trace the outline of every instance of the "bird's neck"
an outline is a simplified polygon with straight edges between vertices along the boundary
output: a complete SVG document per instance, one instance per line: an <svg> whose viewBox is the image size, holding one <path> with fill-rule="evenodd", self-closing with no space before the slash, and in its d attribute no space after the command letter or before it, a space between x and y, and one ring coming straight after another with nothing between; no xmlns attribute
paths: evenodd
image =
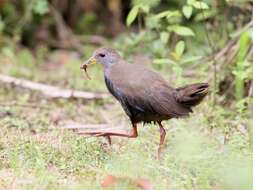
<svg viewBox="0 0 253 190"><path fill-rule="evenodd" d="M104 75L107 77L109 77L111 70L111 66L105 66L104 69Z"/></svg>
<svg viewBox="0 0 253 190"><path fill-rule="evenodd" d="M107 77L109 77L112 70L113 69L117 69L117 67L118 63L115 63L111 62L111 63L104 65L104 75Z"/></svg>

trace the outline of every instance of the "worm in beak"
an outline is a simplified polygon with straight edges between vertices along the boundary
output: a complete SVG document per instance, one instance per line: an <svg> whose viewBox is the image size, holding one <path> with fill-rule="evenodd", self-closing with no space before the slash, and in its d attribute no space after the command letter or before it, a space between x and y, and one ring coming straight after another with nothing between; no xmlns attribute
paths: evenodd
<svg viewBox="0 0 253 190"><path fill-rule="evenodd" d="M97 63L95 58L92 57L86 61L82 64L80 68L84 70L88 79L91 79L88 74L87 69L88 65L96 64Z"/></svg>

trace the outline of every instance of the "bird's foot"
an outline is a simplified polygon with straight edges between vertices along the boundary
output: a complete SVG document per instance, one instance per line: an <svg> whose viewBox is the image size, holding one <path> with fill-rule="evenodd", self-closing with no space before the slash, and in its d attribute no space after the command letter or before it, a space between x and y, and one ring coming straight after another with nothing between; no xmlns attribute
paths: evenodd
<svg viewBox="0 0 253 190"><path fill-rule="evenodd" d="M161 159L161 152L163 148L160 144L159 147L157 151L156 159L160 161Z"/></svg>

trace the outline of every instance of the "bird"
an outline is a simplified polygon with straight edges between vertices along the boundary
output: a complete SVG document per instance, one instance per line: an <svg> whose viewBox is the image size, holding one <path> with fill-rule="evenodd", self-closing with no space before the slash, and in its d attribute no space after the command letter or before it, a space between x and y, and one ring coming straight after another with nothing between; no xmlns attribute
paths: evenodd
<svg viewBox="0 0 253 190"><path fill-rule="evenodd" d="M208 93L208 83L199 83L191 84L176 88L171 87L165 79L158 73L148 68L141 64L130 64L121 57L117 50L107 47L102 47L95 50L90 58L79 67L87 72L87 66L94 64L100 64L103 66L104 76L104 80L109 92L118 100L131 122L132 126L131 133L127 134L121 133L96 133L95 136L118 136L132 138L138 137L137 124L143 122L144 124L153 122L159 126L160 136L160 141L158 149L158 157L160 157L162 147L164 143L166 134L162 121L174 118L180 118L188 116L193 111L192 108L200 103Z"/></svg>

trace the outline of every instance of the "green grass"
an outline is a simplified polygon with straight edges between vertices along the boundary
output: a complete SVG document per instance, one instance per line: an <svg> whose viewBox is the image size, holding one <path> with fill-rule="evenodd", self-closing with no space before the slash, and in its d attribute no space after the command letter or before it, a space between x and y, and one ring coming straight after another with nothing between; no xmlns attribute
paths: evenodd
<svg viewBox="0 0 253 190"><path fill-rule="evenodd" d="M105 123L105 116L116 126L122 123L129 128L131 127L118 103L111 98L103 102L88 102L69 100L45 100L35 93L9 86L0 89L0 189L43 189L47 190L54 189L103 189L100 184L106 176L110 174L120 178L115 184L107 189L123 190L140 189L132 182L139 178L144 178L149 180L155 189L162 190L166 189L179 190L183 189L192 190L211 190L215 189L234 190L251 190L253 186L252 115L252 104L244 113L237 113L236 109L219 106L212 110L210 98L195 109L191 117L179 120L173 119L164 123L167 131L166 143L162 153L162 158L159 162L156 158L156 153L159 141L159 134L158 127L154 125L139 126L139 135L138 139L113 138L113 144L110 148L103 146L104 138L86 138L76 135L71 131L65 130L53 122L53 114L59 112L63 113L60 120L72 120L87 123ZM105 91L101 68L97 67L92 68L88 71L93 80L87 81L79 69L80 61L76 60L60 66L57 70L45 71L41 70L39 65L32 69L15 63L8 63L0 66L0 72L19 77L26 77L30 79L70 88L98 91ZM25 107L20 105L28 105L36 103L36 107ZM7 106L14 101L19 105L15 106Z"/></svg>

